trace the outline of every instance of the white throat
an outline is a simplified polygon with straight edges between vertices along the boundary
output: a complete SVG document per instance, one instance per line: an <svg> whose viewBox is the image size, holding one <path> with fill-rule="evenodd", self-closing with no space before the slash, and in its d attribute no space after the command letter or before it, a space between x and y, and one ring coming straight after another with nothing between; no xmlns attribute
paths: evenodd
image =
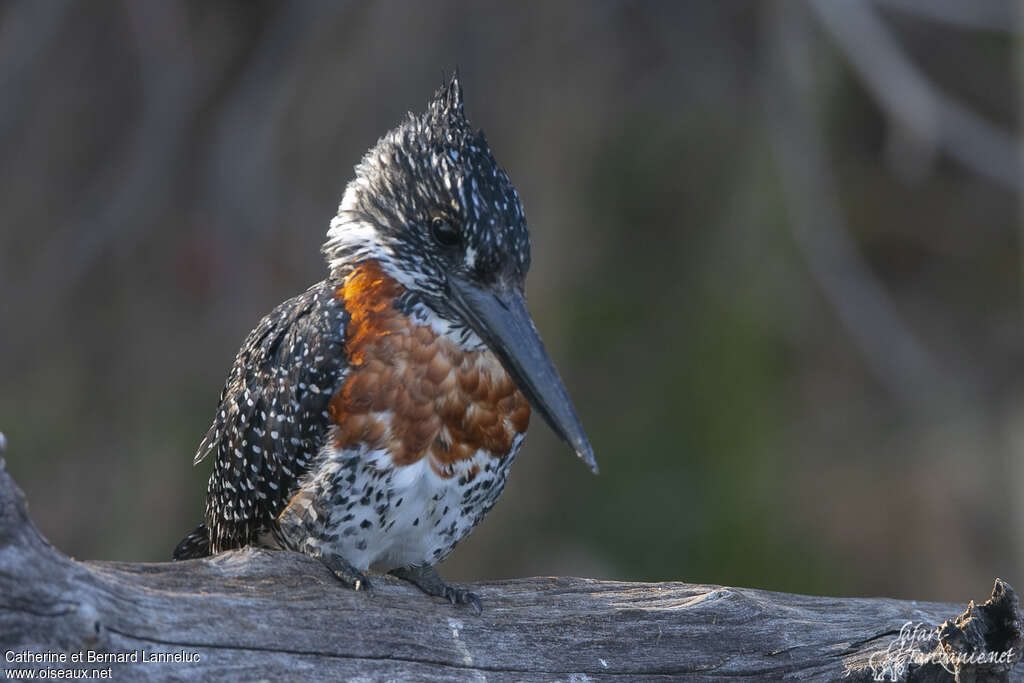
<svg viewBox="0 0 1024 683"><path fill-rule="evenodd" d="M358 178L347 185L336 216L331 220L323 250L328 254L328 263L332 271L339 270L346 265L372 259L378 261L385 273L394 279L407 289L417 289L415 278L397 265L397 260L393 250L381 241L377 227L359 216L356 210L357 202L357 194L360 189L366 190L365 179Z"/></svg>

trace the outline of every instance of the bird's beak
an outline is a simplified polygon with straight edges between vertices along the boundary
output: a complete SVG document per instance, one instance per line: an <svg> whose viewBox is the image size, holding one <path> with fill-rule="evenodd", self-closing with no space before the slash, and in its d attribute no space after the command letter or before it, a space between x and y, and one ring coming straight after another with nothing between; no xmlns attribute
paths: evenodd
<svg viewBox="0 0 1024 683"><path fill-rule="evenodd" d="M513 287L497 292L486 289L455 276L449 276L453 307L497 356L522 393L562 440L569 444L596 475L598 468L592 449L566 390L549 356L526 308L523 295Z"/></svg>

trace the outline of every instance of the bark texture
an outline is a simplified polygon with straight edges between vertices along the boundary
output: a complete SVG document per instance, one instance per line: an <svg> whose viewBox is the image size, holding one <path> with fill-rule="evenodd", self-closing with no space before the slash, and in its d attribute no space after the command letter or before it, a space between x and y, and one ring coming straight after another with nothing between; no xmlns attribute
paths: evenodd
<svg viewBox="0 0 1024 683"><path fill-rule="evenodd" d="M0 458L0 641L5 669L95 669L117 680L385 680L597 681L606 680L848 680L949 681L1024 681L1021 614L1012 587L997 578L990 600L979 606L883 599L812 597L749 589L670 582L654 584L601 581L578 578L535 578L473 584L484 603L483 616L433 599L392 578L376 576L374 595L344 590L320 563L297 554L247 549L200 560L158 564L74 561L53 548L30 522L23 495L5 471ZM984 655L1005 655L1002 662L982 664L958 663L955 656ZM88 662L97 652L138 658L137 662ZM27 652L67 661L9 662L10 657L30 658ZM169 653L187 661L153 662Z"/></svg>

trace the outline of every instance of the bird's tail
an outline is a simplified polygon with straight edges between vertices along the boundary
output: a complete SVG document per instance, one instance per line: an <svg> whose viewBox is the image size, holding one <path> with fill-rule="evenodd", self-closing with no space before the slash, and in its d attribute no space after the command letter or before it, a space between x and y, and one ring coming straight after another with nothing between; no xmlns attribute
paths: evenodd
<svg viewBox="0 0 1024 683"><path fill-rule="evenodd" d="M178 544L174 550L173 555L173 560L181 560L205 557L210 555L210 543L209 532L205 523L201 523Z"/></svg>

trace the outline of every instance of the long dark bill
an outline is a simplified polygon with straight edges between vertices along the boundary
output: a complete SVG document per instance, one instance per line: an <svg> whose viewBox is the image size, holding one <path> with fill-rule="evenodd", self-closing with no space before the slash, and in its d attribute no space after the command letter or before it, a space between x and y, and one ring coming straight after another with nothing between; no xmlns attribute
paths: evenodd
<svg viewBox="0 0 1024 683"><path fill-rule="evenodd" d="M523 296L513 288L500 292L493 292L456 277L448 276L453 296L451 303L469 325L501 360L503 366L532 405L543 417L557 435L570 446L596 475L598 468L592 449L566 390L549 356L526 308Z"/></svg>

